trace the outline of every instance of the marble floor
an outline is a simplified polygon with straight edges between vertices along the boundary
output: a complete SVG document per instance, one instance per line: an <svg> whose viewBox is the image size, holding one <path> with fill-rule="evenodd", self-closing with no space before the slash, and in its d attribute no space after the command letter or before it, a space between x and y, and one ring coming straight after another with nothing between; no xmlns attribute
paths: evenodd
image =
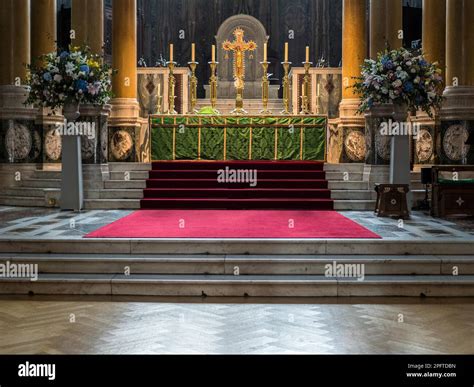
<svg viewBox="0 0 474 387"><path fill-rule="evenodd" d="M471 299L413 300L401 299L378 299L372 303L367 298L359 303L353 297L347 305L342 298L335 301L276 299L266 299L260 303L255 300L234 303L230 300L186 302L181 299L168 301L119 299L98 300L91 297L65 300L34 296L34 298L0 299L0 354L246 354L470 354L474 353L474 303Z"/></svg>
<svg viewBox="0 0 474 387"><path fill-rule="evenodd" d="M80 239L85 235L127 215L132 211L120 210L96 210L84 211L79 213L62 211L55 209L14 207L0 207L0 238L13 239L17 238L40 239ZM387 218L379 218L369 211L343 211L342 214L381 236L385 240L438 240L442 239L451 240L474 240L474 218L444 219L433 218L421 212L414 212L409 220L403 221Z"/></svg>

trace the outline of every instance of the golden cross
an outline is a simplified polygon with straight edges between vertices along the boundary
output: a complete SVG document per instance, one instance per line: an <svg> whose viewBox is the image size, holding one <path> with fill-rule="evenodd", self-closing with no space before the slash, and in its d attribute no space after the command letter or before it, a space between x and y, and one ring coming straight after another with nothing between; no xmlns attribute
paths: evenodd
<svg viewBox="0 0 474 387"><path fill-rule="evenodd" d="M234 56L234 73L235 85L236 89L243 89L244 85L245 67L245 51L253 51L257 49L257 45L253 40L247 41L244 40L244 32L242 28L238 28L234 30L233 35L235 36L235 40L231 42L227 40L223 42L222 46L225 51L232 51Z"/></svg>

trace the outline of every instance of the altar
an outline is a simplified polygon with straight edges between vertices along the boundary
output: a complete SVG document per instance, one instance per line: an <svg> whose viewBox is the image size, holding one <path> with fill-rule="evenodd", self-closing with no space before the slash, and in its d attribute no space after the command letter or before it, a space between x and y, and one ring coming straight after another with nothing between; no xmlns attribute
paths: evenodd
<svg viewBox="0 0 474 387"><path fill-rule="evenodd" d="M150 120L150 127L151 131L150 142L152 161L171 160L298 160L325 161L327 117L323 116L302 115L278 116L249 116L221 115L217 116L197 115L151 115Z"/></svg>

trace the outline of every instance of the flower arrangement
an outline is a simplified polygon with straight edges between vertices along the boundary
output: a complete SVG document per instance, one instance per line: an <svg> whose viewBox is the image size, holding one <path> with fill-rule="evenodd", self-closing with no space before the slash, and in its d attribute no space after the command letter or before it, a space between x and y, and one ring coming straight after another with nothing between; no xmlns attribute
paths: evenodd
<svg viewBox="0 0 474 387"><path fill-rule="evenodd" d="M374 104L389 103L400 105L406 104L411 111L422 110L432 117L432 108L439 108L443 100L442 93L442 72L437 63L430 63L426 61L422 53L418 51L412 51L403 48L396 50L387 51L379 53L376 60L368 59L363 63L361 77L356 78L356 83L352 86L362 99L358 112L362 113L371 108Z"/></svg>
<svg viewBox="0 0 474 387"><path fill-rule="evenodd" d="M62 108L66 102L74 102L101 105L105 104L112 98L111 87L111 80L112 70L107 64L103 64L100 55L92 54L88 47L74 47L67 51L55 52L41 56L36 65L29 66L30 74L28 82L30 93L26 103L39 107L49 107L53 109Z"/></svg>

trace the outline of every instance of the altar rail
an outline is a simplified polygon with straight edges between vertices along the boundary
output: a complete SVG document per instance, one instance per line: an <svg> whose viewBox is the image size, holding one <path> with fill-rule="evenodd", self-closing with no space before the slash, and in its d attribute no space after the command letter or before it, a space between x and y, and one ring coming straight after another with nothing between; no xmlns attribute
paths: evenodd
<svg viewBox="0 0 474 387"><path fill-rule="evenodd" d="M152 160L156 161L163 160L299 160L326 161L326 144L327 116L277 116L273 117L253 116L243 116L163 115L152 115L150 119L151 137L150 135Z"/></svg>

